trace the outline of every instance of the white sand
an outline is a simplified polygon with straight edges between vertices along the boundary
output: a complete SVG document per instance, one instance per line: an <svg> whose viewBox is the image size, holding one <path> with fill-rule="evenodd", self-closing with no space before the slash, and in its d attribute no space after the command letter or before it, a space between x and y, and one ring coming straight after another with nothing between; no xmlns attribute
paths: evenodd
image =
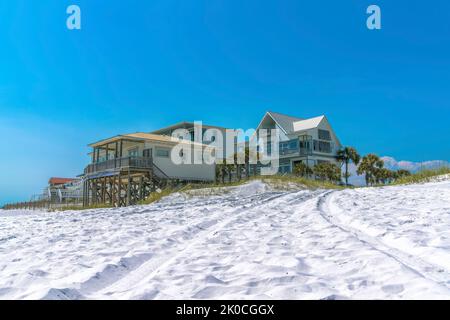
<svg viewBox="0 0 450 320"><path fill-rule="evenodd" d="M168 298L221 299L363 299L450 298L450 181L398 187L370 188L341 191L274 191L257 181L220 195L213 193L169 196L159 203L146 206L73 212L51 213L23 211L0 211L0 299L164 299Z"/></svg>

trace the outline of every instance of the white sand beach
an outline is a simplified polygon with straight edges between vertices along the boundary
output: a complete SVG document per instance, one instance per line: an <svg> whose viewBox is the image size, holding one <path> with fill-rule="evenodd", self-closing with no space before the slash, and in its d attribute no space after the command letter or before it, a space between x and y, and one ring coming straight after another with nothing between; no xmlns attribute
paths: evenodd
<svg viewBox="0 0 450 320"><path fill-rule="evenodd" d="M342 191L306 190L277 191L262 182L256 181L215 194L174 194L152 205L121 208L58 212L0 211L0 299L435 299L450 299L450 180L442 181L416 185L351 189Z"/></svg>

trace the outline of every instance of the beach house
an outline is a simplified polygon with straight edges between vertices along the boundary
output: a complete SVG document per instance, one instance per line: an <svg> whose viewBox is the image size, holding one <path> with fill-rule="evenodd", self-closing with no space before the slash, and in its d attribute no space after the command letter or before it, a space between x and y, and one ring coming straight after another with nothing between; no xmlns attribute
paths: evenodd
<svg viewBox="0 0 450 320"><path fill-rule="evenodd" d="M269 111L265 113L256 130L263 129L279 129L279 174L292 173L293 169L297 163L303 163L312 168L313 166L324 162L328 162L339 165L336 158L337 152L342 146L336 134L330 124L328 120L324 115L312 118L305 119ZM270 153L271 144L268 138L267 145L267 151Z"/></svg>
<svg viewBox="0 0 450 320"><path fill-rule="evenodd" d="M98 141L89 145L92 149L91 155L91 163L84 169L83 186L83 206L99 204L110 204L114 206L125 206L135 204L142 200L146 199L149 194L158 188L163 188L168 182L185 181L197 181L210 182L215 180L215 164L208 164L208 159L203 159L202 163L196 164L191 159L187 159L189 154L192 158L197 151L203 158L203 150L208 146L188 140L183 140L166 135L140 132L140 133L123 134ZM174 163L172 156L172 151L175 146L182 146L181 153L185 150L191 151L179 155L183 162L178 164Z"/></svg>

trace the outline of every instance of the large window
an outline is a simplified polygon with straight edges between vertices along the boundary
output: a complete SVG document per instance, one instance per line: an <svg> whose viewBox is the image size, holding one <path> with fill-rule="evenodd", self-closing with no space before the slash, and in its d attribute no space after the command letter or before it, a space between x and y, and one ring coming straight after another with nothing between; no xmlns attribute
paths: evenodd
<svg viewBox="0 0 450 320"><path fill-rule="evenodd" d="M331 141L331 138L330 131L326 130L323 130L319 129L318 132L318 136L320 140L324 140Z"/></svg>
<svg viewBox="0 0 450 320"><path fill-rule="evenodd" d="M157 157L168 158L170 154L170 153L169 149L156 149L156 155Z"/></svg>
<svg viewBox="0 0 450 320"><path fill-rule="evenodd" d="M280 143L280 154L283 155L298 152L298 146L299 142L298 139L295 139L287 141L281 142Z"/></svg>
<svg viewBox="0 0 450 320"><path fill-rule="evenodd" d="M314 140L314 151L318 152L327 153L331 153L331 143L329 142Z"/></svg>

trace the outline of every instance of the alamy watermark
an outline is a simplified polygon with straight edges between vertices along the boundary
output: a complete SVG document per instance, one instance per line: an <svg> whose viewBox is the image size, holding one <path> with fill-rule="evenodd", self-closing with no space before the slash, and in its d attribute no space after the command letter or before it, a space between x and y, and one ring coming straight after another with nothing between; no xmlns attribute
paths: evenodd
<svg viewBox="0 0 450 320"><path fill-rule="evenodd" d="M81 30L81 10L79 6L77 5L71 5L67 7L66 12L69 15L66 21L66 25L69 30Z"/></svg>
<svg viewBox="0 0 450 320"><path fill-rule="evenodd" d="M69 16L68 16L66 21L66 25L69 30L81 30L81 8L77 5L73 4L67 7L66 12ZM369 30L381 30L381 8L377 5L373 4L368 6L366 12L369 16L366 21L366 25Z"/></svg>
<svg viewBox="0 0 450 320"><path fill-rule="evenodd" d="M368 29L371 30L380 30L381 28L381 8L377 5L370 5L367 9L366 11L369 16L367 19L366 24Z"/></svg>
<svg viewBox="0 0 450 320"><path fill-rule="evenodd" d="M261 175L273 175L279 172L279 153L280 133L279 129L250 129L245 131L241 129L227 129L209 128L204 130L201 121L195 121L193 130L183 129L177 129L172 132L172 139L178 143L172 148L170 156L172 162L177 165L186 164L236 164L240 165L249 164L257 164L261 165Z"/></svg>

